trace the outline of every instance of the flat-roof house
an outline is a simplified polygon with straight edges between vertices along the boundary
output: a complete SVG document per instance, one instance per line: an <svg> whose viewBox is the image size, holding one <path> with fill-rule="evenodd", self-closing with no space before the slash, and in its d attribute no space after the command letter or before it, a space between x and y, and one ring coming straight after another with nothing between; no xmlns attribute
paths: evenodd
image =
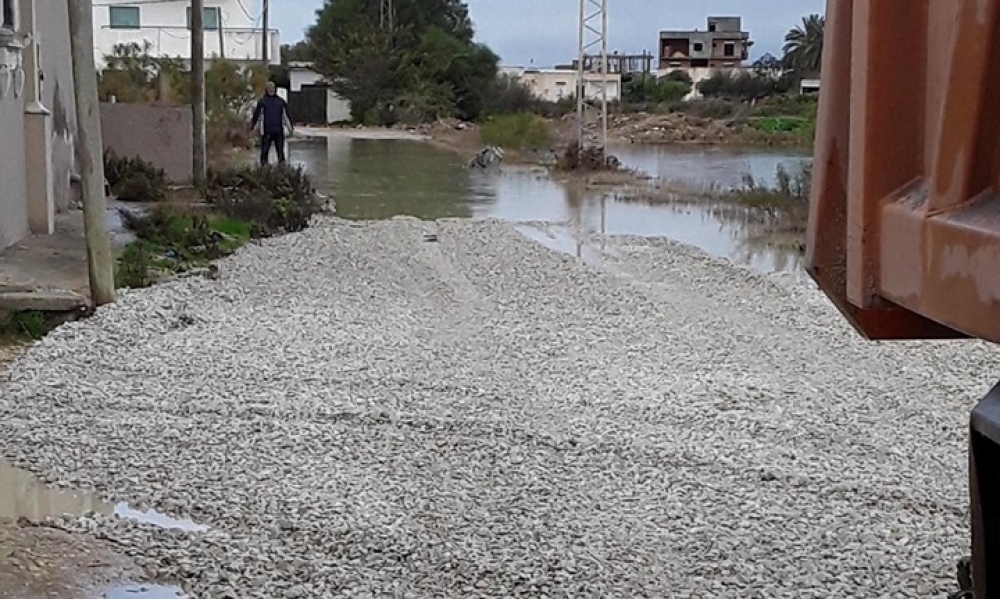
<svg viewBox="0 0 1000 599"><path fill-rule="evenodd" d="M749 56L749 50L753 43L748 32L742 30L742 17L724 16L712 16L707 19L707 31L661 31L660 36L660 70L683 70L705 68L740 68Z"/></svg>

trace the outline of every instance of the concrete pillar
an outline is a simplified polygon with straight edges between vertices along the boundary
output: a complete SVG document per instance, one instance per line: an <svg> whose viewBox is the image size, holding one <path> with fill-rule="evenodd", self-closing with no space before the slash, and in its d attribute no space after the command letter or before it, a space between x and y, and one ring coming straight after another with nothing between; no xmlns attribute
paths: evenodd
<svg viewBox="0 0 1000 599"><path fill-rule="evenodd" d="M32 37L23 54L23 62L25 73L24 97L25 101L25 149L27 194L29 225L31 233L51 235L55 230L55 205L52 156L53 128L51 111L43 105L42 80L40 74L40 57L41 47L36 22L36 0L20 0L20 14L22 31L30 32Z"/></svg>

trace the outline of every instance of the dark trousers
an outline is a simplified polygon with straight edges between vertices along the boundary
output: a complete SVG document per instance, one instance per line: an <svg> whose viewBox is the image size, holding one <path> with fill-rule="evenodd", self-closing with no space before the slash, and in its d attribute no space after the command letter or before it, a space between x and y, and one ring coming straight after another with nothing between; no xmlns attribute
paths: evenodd
<svg viewBox="0 0 1000 599"><path fill-rule="evenodd" d="M286 161L284 143L285 145L285 137L283 133L281 134L263 134L261 140L261 154L260 158L261 164L267 164L269 160L271 145L274 144L276 150L279 164L284 164Z"/></svg>

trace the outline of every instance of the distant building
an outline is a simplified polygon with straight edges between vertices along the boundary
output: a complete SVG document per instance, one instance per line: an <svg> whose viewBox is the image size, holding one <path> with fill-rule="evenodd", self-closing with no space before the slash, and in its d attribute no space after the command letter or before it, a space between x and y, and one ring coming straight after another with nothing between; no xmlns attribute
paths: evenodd
<svg viewBox="0 0 1000 599"><path fill-rule="evenodd" d="M800 95L814 94L820 93L821 83L820 79L803 79L800 83Z"/></svg>
<svg viewBox="0 0 1000 599"><path fill-rule="evenodd" d="M105 0L94 4L94 30L95 58L99 67L104 64L104 56L112 53L115 45L135 43L142 47L149 42L151 55L158 57L170 57L190 60L191 32L190 0ZM255 4L244 0L209 0L204 9L205 43L205 58L223 58L237 62L260 62L263 58L264 36L260 26L260 16L249 13L246 8ZM278 66L281 61L279 31L270 28L266 37L269 63Z"/></svg>
<svg viewBox="0 0 1000 599"><path fill-rule="evenodd" d="M688 73L695 85L720 71L735 73L742 69L749 56L749 50L753 43L748 32L742 30L742 21L741 17L723 16L716 16L707 18L707 31L661 31L660 36L660 51L658 75L663 76L677 70ZM692 96L698 96L695 86Z"/></svg>
<svg viewBox="0 0 1000 599"><path fill-rule="evenodd" d="M526 85L536 97L549 102L555 102L575 96L579 80L577 70L568 68L560 68L544 69L517 67L505 67L500 70L501 74L517 79ZM591 100L599 100L602 96L602 75L598 73L585 73L584 78L584 97ZM608 102L615 102L621 99L621 85L622 79L620 73L608 73L606 83Z"/></svg>
<svg viewBox="0 0 1000 599"><path fill-rule="evenodd" d="M708 17L708 31L661 31L660 36L660 66L661 70L672 69L725 68L740 68L749 56L749 49L752 45L749 32L742 31L742 22L740 17Z"/></svg>
<svg viewBox="0 0 1000 599"><path fill-rule="evenodd" d="M290 86L288 101L291 118L297 122L317 125L347 122L351 120L351 102L334 91L329 82L323 75L316 71L313 64L308 62L290 62L288 66Z"/></svg>

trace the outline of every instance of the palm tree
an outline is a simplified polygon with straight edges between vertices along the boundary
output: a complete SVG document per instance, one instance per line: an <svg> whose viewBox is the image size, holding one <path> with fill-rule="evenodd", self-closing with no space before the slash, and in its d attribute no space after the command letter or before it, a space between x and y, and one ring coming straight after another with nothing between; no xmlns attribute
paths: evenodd
<svg viewBox="0 0 1000 599"><path fill-rule="evenodd" d="M819 74L821 67L825 21L825 17L817 14L812 14L802 19L802 24L790 30L785 36L784 53L783 61L786 67L796 71L801 75Z"/></svg>

